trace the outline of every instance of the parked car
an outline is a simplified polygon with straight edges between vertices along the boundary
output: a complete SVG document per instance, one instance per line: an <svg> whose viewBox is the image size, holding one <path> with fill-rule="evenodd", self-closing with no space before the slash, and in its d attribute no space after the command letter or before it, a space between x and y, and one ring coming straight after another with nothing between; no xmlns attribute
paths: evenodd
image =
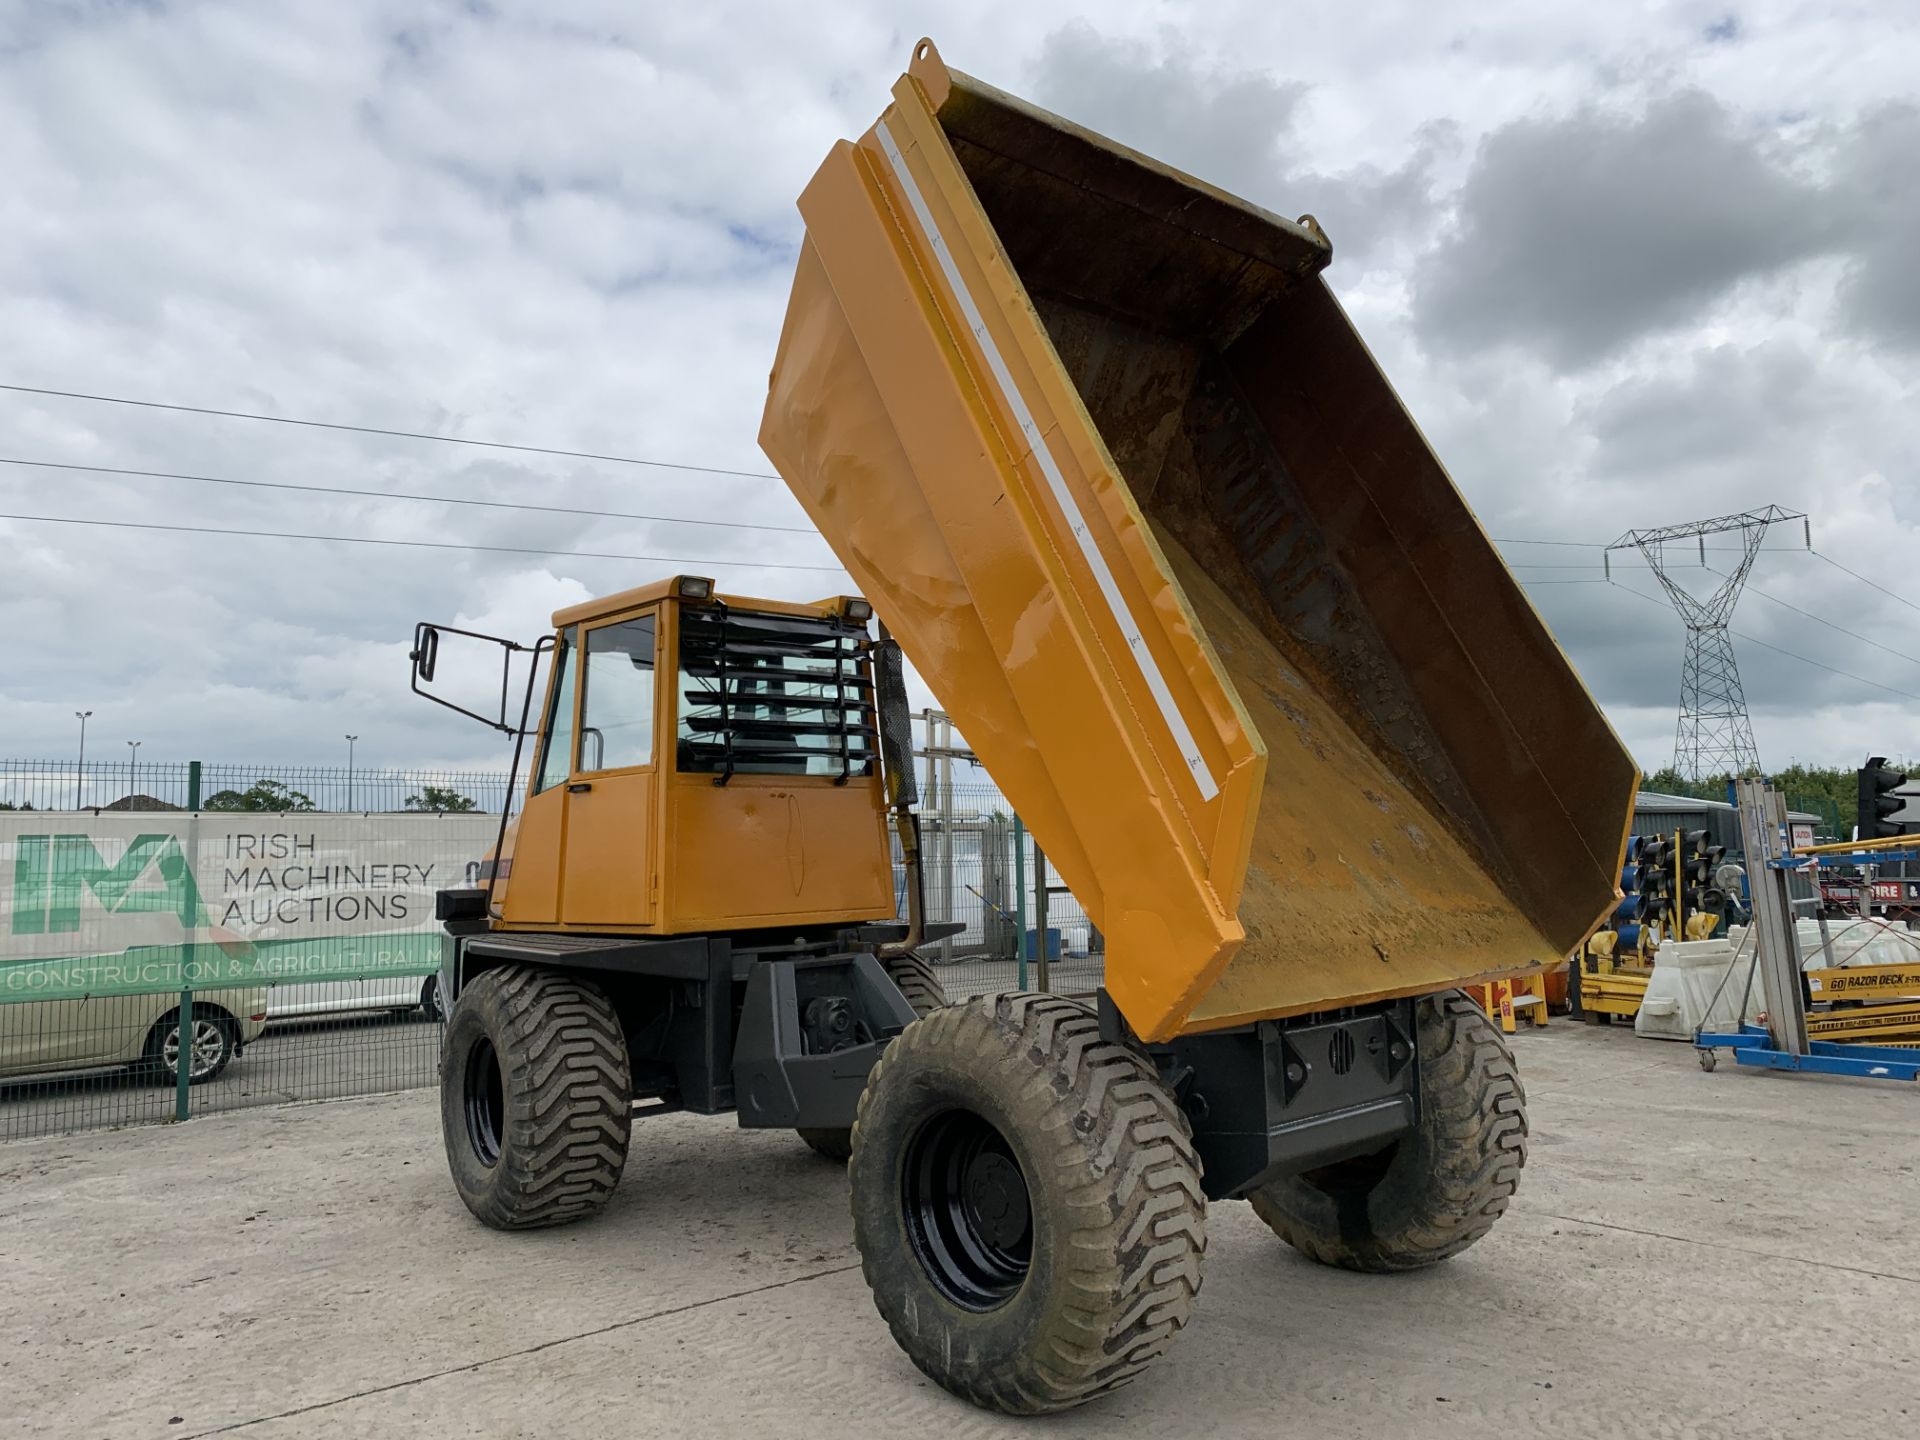
<svg viewBox="0 0 1920 1440"><path fill-rule="evenodd" d="M170 1081L178 1071L180 1038L178 993L95 997L76 1000L0 1002L0 1079L130 1064L152 1074L156 1081ZM260 1036L268 1017L267 991L262 987L207 991L194 997L189 1080L196 1085L216 1078L242 1049Z"/></svg>
<svg viewBox="0 0 1920 1440"><path fill-rule="evenodd" d="M331 1014L366 1011L421 1012L429 1019L443 1019L437 975L386 975L349 980L277 985L267 992L267 1014L270 1022Z"/></svg>

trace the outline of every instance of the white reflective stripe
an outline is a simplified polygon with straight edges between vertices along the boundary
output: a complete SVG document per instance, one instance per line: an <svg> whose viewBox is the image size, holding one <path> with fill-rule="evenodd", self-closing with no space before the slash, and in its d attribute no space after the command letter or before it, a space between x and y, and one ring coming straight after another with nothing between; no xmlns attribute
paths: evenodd
<svg viewBox="0 0 1920 1440"><path fill-rule="evenodd" d="M964 320L984 352L987 362L1111 611L1204 800L1211 801L1220 791L1176 702L1050 450L993 339L922 194L883 121L875 126L878 138L961 309Z"/></svg>

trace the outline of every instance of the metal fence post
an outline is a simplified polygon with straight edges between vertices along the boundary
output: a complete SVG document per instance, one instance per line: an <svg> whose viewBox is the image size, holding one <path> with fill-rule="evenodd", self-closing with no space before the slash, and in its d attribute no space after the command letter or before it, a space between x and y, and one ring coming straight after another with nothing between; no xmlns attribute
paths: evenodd
<svg viewBox="0 0 1920 1440"><path fill-rule="evenodd" d="M1035 852L1036 923L1036 965L1038 990L1050 993L1049 910L1046 858L1036 843Z"/></svg>
<svg viewBox="0 0 1920 1440"><path fill-rule="evenodd" d="M1028 984L1026 925L1027 914L1026 895L1025 835L1021 819L1016 812L1013 818L1012 832L1014 849L1017 976L1017 988L1024 991Z"/></svg>
<svg viewBox="0 0 1920 1440"><path fill-rule="evenodd" d="M941 798L942 864L940 891L943 921L952 921L955 917L955 824L952 787L952 762L953 732L950 716L941 714L940 794ZM940 941L942 962L952 963L955 940L950 936Z"/></svg>
<svg viewBox="0 0 1920 1440"><path fill-rule="evenodd" d="M190 1083L192 1064L193 1009L191 982L183 974L183 979L177 1023L177 1045L175 1121L185 1122L190 1116Z"/></svg>
<svg viewBox="0 0 1920 1440"><path fill-rule="evenodd" d="M190 1089L193 1060L194 1014L192 991L197 969L197 929L200 917L193 909L182 912L181 921L186 930L186 940L182 947L181 1000L177 1024L178 1046L176 1073L175 1119L182 1123L191 1117ZM198 814L201 773L200 761L189 763L188 782L189 803L184 836L185 857L190 869L198 866L200 823Z"/></svg>

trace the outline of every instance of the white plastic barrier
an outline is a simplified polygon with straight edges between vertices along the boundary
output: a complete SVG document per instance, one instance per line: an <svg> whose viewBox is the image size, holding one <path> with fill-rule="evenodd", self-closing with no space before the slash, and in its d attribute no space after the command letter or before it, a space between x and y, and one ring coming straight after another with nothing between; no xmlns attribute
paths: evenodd
<svg viewBox="0 0 1920 1440"><path fill-rule="evenodd" d="M1877 919L1846 918L1828 920L1828 931L1831 941L1831 955L1823 953L1818 920L1802 918L1797 921L1797 937L1805 969L1824 969L1863 965L1920 964L1920 935L1900 925Z"/></svg>
<svg viewBox="0 0 1920 1440"><path fill-rule="evenodd" d="M1726 937L1702 941L1666 942L1657 948L1646 994L1635 1019L1635 1031L1640 1036L1688 1041L1701 1029L1737 1030L1742 994L1747 995L1747 1021L1756 1021L1764 1008L1757 976L1750 987L1747 977L1755 959L1748 927L1733 926ZM1797 919L1797 937L1806 970L1865 965L1920 964L1920 934L1883 921L1854 918L1829 920L1830 954L1823 950L1818 920Z"/></svg>
<svg viewBox="0 0 1920 1440"><path fill-rule="evenodd" d="M1635 1018L1635 1033L1644 1037L1691 1041L1697 1030L1736 1030L1741 1022L1739 1013L1753 947L1745 943L1746 927L1735 927L1729 937L1697 941L1670 941L1658 947L1644 998ZM1747 1019L1755 1019L1763 1007L1757 981L1747 999Z"/></svg>

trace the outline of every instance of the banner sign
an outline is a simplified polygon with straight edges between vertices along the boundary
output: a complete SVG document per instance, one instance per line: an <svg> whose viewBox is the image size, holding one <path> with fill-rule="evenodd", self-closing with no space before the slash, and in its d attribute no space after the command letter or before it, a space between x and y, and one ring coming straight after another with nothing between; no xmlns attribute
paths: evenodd
<svg viewBox="0 0 1920 1440"><path fill-rule="evenodd" d="M479 814L249 814L0 812L0 1002L362 979L432 973L440 964L442 930L434 916L435 891L468 884L497 836L498 818Z"/></svg>

